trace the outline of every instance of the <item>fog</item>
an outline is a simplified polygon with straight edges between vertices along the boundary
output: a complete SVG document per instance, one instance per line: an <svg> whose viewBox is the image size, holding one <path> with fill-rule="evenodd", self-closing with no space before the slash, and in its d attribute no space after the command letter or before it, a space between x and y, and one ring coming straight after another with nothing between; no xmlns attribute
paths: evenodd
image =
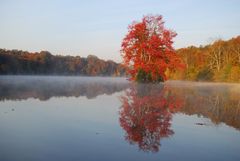
<svg viewBox="0 0 240 161"><path fill-rule="evenodd" d="M238 95L240 94L240 84L238 83L234 83L216 82L203 82L185 81L175 81L169 80L171 81L166 81L165 84L166 85L172 88L192 89L199 91L205 91L205 94L208 94L212 92L222 92L220 93L229 92L234 93Z"/></svg>
<svg viewBox="0 0 240 161"><path fill-rule="evenodd" d="M104 94L110 95L116 92L122 91L134 85L145 89L145 93L149 88L150 90L149 86L162 86L166 87L170 90L178 90L182 91L182 95L188 95L190 90L194 92L196 95L201 96L208 97L214 95L233 95L240 98L240 84L228 83L219 83L201 82L179 81L167 81L163 83L155 84L138 84L129 82L127 78L119 77L91 77L69 76L0 76L0 100L21 100L31 98L36 98L40 100L47 100L53 97L73 97L85 96L90 99L98 96Z"/></svg>
<svg viewBox="0 0 240 161"><path fill-rule="evenodd" d="M0 76L0 100L19 100L31 98L36 98L42 100L47 100L52 97L58 97L62 96L66 97L73 96L77 97L81 96L85 96L88 98L93 98L99 95L106 94L112 94L123 90L127 88L129 82L124 78L99 77L88 77L66 76Z"/></svg>

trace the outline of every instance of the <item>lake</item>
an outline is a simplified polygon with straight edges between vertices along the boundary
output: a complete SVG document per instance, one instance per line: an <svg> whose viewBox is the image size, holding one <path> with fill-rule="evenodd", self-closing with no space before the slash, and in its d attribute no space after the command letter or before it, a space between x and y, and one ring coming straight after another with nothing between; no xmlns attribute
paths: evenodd
<svg viewBox="0 0 240 161"><path fill-rule="evenodd" d="M124 78L45 76L0 76L0 161L61 161L65 160L72 161L157 161L161 160L166 161L176 160L181 161L240 161L240 85L223 83L201 83L178 81L169 81L159 84L139 84L131 83Z"/></svg>

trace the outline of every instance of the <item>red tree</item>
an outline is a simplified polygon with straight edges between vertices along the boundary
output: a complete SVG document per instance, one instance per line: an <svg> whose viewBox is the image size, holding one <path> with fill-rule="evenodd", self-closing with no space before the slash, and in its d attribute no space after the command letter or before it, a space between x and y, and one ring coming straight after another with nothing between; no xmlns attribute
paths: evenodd
<svg viewBox="0 0 240 161"><path fill-rule="evenodd" d="M132 80L143 82L150 82L163 81L167 79L165 73L167 69L173 70L179 67L182 67L181 60L176 54L174 49L172 45L173 43L172 39L178 34L164 27L164 22L161 16L144 16L141 22L134 22L129 26L129 30L122 43L122 47L121 51L124 62L123 62L127 67Z"/></svg>

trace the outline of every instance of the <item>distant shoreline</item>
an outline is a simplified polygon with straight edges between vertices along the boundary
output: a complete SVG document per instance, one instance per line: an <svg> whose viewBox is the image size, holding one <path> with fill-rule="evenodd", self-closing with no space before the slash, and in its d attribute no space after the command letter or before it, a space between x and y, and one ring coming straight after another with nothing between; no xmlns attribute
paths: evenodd
<svg viewBox="0 0 240 161"><path fill-rule="evenodd" d="M44 51L32 53L26 51L16 50L12 50L0 49L0 75L59 75L69 75L92 76L124 76L126 72L125 68L122 64L109 60L106 61L98 58L98 56L90 55L86 58L78 56L68 56L52 55L49 51Z"/></svg>

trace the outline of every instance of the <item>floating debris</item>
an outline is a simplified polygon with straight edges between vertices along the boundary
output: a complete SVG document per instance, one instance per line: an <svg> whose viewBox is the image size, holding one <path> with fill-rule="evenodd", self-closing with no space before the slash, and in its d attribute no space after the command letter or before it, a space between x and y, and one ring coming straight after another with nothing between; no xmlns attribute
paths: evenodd
<svg viewBox="0 0 240 161"><path fill-rule="evenodd" d="M206 125L206 123L194 123L197 125L202 125L200 126L205 125Z"/></svg>

